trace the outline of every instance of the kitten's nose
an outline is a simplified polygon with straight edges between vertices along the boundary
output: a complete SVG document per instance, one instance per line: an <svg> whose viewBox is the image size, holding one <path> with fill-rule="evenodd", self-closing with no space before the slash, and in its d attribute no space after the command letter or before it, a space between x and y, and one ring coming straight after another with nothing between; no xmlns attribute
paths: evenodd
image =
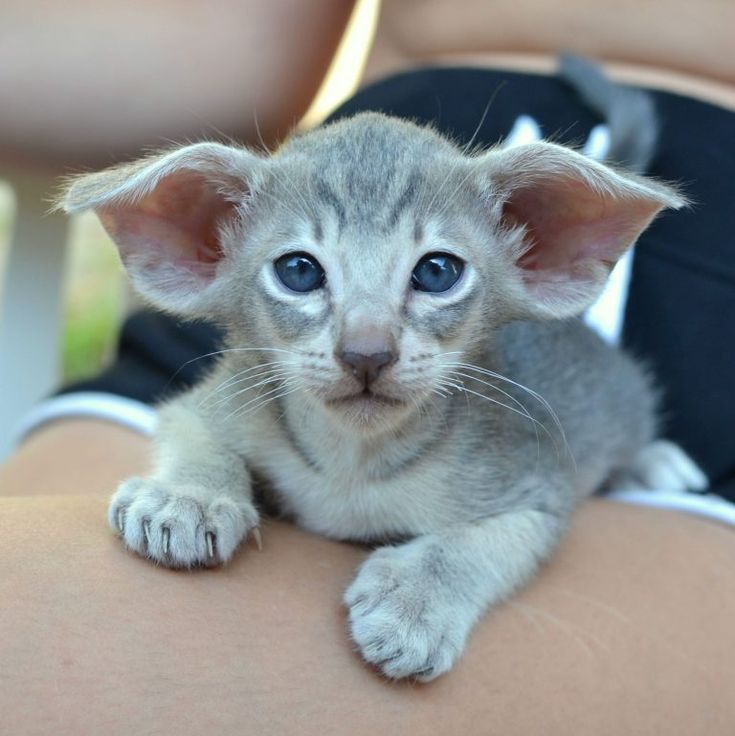
<svg viewBox="0 0 735 736"><path fill-rule="evenodd" d="M338 356L340 361L346 369L356 377L366 388L377 379L382 369L396 361L396 357L393 352L388 351L375 353L369 355L353 352L343 351Z"/></svg>

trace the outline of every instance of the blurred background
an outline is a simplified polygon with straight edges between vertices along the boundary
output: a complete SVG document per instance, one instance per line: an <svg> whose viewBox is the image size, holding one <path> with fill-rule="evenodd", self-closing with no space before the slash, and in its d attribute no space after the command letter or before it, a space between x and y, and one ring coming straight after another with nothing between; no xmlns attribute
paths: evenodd
<svg viewBox="0 0 735 736"><path fill-rule="evenodd" d="M474 65L551 73L556 53L564 49L601 59L617 80L691 95L735 110L734 1L726 0L485 0L224 0L204 3L199 0L68 0L64 4L38 0L3 0L0 7L0 458L9 450L11 430L30 407L60 384L96 374L111 357L123 315L134 305L115 251L93 215L69 219L48 209L62 175L98 169L174 141L227 137L252 145L276 145L295 123L306 128L318 122L362 83L425 64Z"/></svg>
<svg viewBox="0 0 735 736"><path fill-rule="evenodd" d="M127 291L124 274L116 250L94 216L85 214L74 219L69 236L69 243L62 276L62 331L60 361L60 373L64 382L92 375L110 358L120 321L127 304ZM10 229L13 222L15 205L14 190L5 182L0 188L0 268L4 268L10 241Z"/></svg>
<svg viewBox="0 0 735 736"><path fill-rule="evenodd" d="M132 304L135 297L130 292L116 249L93 214L89 213L72 218L61 280L61 299L62 321L59 370L62 382L66 383L94 375L112 358L122 317ZM316 97L299 125L308 128L321 120L356 88L377 19L379 0L358 0L334 59ZM14 189L9 183L0 181L0 304L6 281L4 277L16 204ZM49 190L44 196L45 202L39 202L39 215L47 208L53 192ZM75 171L69 166L66 173Z"/></svg>
<svg viewBox="0 0 735 736"><path fill-rule="evenodd" d="M312 127L356 88L377 21L380 0L318 0L314 3L286 0L265 4L255 0L220 0L216 3L135 0L127 4L78 0L63 5L39 1L0 4L0 228L0 460L10 451L13 435L31 407L60 385L95 375L112 360L123 316L136 305L114 247L93 214L70 218L49 209L63 176L98 169L139 156L145 151L192 139L228 139L259 147L276 145L291 127ZM303 69L291 74L293 60L303 60ZM293 56L281 50L281 41Z"/></svg>

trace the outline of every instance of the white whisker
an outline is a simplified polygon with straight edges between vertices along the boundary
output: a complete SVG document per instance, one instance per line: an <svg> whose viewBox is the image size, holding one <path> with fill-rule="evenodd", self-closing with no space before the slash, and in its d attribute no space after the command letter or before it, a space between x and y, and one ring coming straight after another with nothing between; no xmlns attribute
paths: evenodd
<svg viewBox="0 0 735 736"><path fill-rule="evenodd" d="M514 396L493 384L470 374L455 370L448 370L447 374L464 378L476 381L493 389L499 392L505 396L520 408L528 418L532 418L526 406Z"/></svg>
<svg viewBox="0 0 735 736"><path fill-rule="evenodd" d="M466 387L463 383L460 385L449 383L455 388L460 391L470 394L506 409L529 420L543 429L553 442L553 436L549 433L547 428L537 420L529 415L509 405L473 390Z"/></svg>
<svg viewBox="0 0 735 736"><path fill-rule="evenodd" d="M264 378L261 376L257 376L263 379L257 383L246 387L224 397L219 398L218 400L210 403L210 408L225 403L227 403L247 392L265 385L286 379L288 377L288 373L282 371L281 373L268 375Z"/></svg>
<svg viewBox="0 0 735 736"><path fill-rule="evenodd" d="M245 409L255 403L280 391L285 387L292 385L296 382L299 382L295 390L299 389L301 387L301 383L296 379L288 379L277 379L280 383L280 385L273 389L257 396L254 398L247 401L225 417L223 421L224 423L236 416L246 416L252 412L244 412Z"/></svg>
<svg viewBox="0 0 735 736"><path fill-rule="evenodd" d="M527 393L539 402L549 414L559 433L567 454L571 461L576 473L576 461L569 446L563 426L556 412L546 399L536 391L497 372L469 363L463 362L447 363L447 367L458 368L475 371L479 373L508 383Z"/></svg>
<svg viewBox="0 0 735 736"><path fill-rule="evenodd" d="M246 381L256 380L270 374L274 374L277 369L273 366L288 365L287 361L276 361L263 364L256 365L235 374L221 383L215 388L208 392L200 401L198 405L200 409L220 402L211 402L212 397L217 397L220 393L232 388ZM278 369L282 371L286 369Z"/></svg>
<svg viewBox="0 0 735 736"><path fill-rule="evenodd" d="M249 377L245 378L248 373L273 366L280 365L288 365L288 361L272 361L264 363L260 363L238 372L234 374L229 378L224 381L217 386L213 391L218 391L242 380L249 380Z"/></svg>
<svg viewBox="0 0 735 736"><path fill-rule="evenodd" d="M242 414L239 416L244 417L249 416L258 411L268 404L271 403L297 391L302 390L303 384L299 382L296 386L282 392L263 401Z"/></svg>

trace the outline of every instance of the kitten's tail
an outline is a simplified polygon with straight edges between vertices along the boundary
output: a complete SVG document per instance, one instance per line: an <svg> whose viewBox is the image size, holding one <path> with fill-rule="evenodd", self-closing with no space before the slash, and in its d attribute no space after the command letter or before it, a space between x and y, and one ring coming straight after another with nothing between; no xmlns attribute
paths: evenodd
<svg viewBox="0 0 735 736"><path fill-rule="evenodd" d="M566 53L559 56L559 76L573 88L585 103L603 118L610 130L610 146L606 158L636 173L643 173L647 170L655 155L659 131L659 123L653 99L647 92L614 83L605 75L600 66L588 59L575 55Z"/></svg>

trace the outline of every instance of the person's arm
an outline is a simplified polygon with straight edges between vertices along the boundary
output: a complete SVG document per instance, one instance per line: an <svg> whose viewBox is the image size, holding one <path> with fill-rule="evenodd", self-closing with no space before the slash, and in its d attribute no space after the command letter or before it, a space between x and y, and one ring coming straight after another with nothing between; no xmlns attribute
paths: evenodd
<svg viewBox="0 0 735 736"><path fill-rule="evenodd" d="M100 495L109 497L120 482L131 475L147 473L150 440L142 435L116 423L88 418L66 418L45 424L31 433L0 466L0 496L77 495Z"/></svg>
<svg viewBox="0 0 735 736"><path fill-rule="evenodd" d="M221 2L160 2L92 3L76 0L62 4L16 1L4 4L0 44L0 159L46 165L97 166L138 154L141 147L161 145L168 141L227 135L257 146L261 137L268 146L286 135L308 108L323 79L352 12L353 0L228 0Z"/></svg>
<svg viewBox="0 0 735 736"><path fill-rule="evenodd" d="M731 530L686 516L599 501L589 502L576 514L570 535L535 582L480 623L456 669L427 686L385 682L359 659L349 641L341 596L366 550L308 534L289 524L271 522L263 528L264 552L247 545L222 569L172 573L127 552L105 522L106 495L120 477L145 468L148 443L124 428L87 420L52 424L32 436L1 474L0 528L0 599L3 609L0 625L0 721L3 731L18 736L43 733L176 734L234 733L321 734L439 733L448 734L594 734L598 736L644 733L730 735L735 721L735 657L735 585L735 537ZM73 490L87 496L27 497L28 492L53 494Z"/></svg>
<svg viewBox="0 0 735 736"><path fill-rule="evenodd" d="M367 81L425 64L489 67L555 75L560 51L568 50L600 60L613 78L627 84L666 90L735 109L735 57L731 52L735 4L712 0L693 4L684 0L653 0L644 6L631 4L637 12L620 12L606 0L497 0L491 4L474 0L394 0L382 4L376 37L366 64L365 77Z"/></svg>

